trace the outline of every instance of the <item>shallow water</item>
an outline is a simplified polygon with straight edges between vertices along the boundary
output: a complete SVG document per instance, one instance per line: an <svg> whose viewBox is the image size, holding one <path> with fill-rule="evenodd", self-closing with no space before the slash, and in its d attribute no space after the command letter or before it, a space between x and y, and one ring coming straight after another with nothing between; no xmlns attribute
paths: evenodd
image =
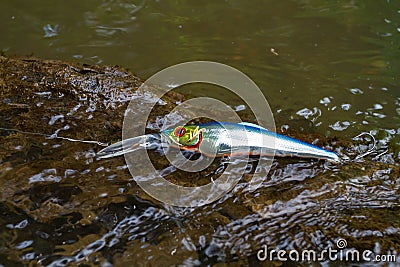
<svg viewBox="0 0 400 267"><path fill-rule="evenodd" d="M14 54L106 65L121 65L144 79L172 64L193 60L212 60L233 66L250 76L259 86L268 100L275 117L277 129L300 139L333 149L340 154L354 155L366 149L364 141L351 141L352 137L364 131L371 132L377 138L379 151L389 150L378 158L371 156L357 162L341 165L306 159L277 159L266 180L256 192L246 193L244 189L251 176L247 174L231 192L215 203L199 208L175 208L155 201L140 189L132 179L122 157L96 161L94 154L102 147L21 133L1 131L1 143L8 145L1 149L0 180L2 189L0 203L0 263L9 266L44 264L56 266L71 263L107 266L111 264L118 266L134 262L138 265L213 265L219 262L241 265L258 265L257 252L265 245L271 248L321 251L330 247L335 248L340 237L346 240L348 249L370 250L377 254L398 254L400 250L400 181L399 176L400 136L400 87L399 83L400 5L394 1L219 1L174 1L92 1L54 1L3 1L0 11L0 49L7 55ZM60 136L106 142L119 140L123 113L122 105L132 96L130 91L106 90L108 85L103 83L101 99L94 96L99 85L76 81L75 85L88 88L87 92L78 92L76 97L61 90L30 92L29 97L10 92L1 95L1 127L48 134L58 132ZM243 103L226 92L195 85L180 90L186 97L204 95L218 98L236 107ZM210 172L188 175L168 168L169 178L184 184L201 183L217 175ZM165 158L157 152L150 155L164 169ZM35 114L36 121L30 122L26 112ZM240 115L247 116L248 109L245 105ZM115 112L114 117L105 123L106 117Z"/></svg>

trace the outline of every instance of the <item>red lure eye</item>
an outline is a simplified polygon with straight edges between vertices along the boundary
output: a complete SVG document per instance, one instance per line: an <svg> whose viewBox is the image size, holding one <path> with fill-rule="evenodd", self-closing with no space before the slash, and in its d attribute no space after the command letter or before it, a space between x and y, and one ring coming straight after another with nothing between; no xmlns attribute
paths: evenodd
<svg viewBox="0 0 400 267"><path fill-rule="evenodd" d="M174 135L178 137L182 137L186 132L186 129L183 127L177 127L174 131Z"/></svg>

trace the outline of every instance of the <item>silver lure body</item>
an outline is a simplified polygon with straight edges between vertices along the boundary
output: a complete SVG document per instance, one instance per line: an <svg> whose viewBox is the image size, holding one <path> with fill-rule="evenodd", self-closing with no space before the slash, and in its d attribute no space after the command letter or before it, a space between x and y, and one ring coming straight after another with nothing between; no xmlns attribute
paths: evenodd
<svg viewBox="0 0 400 267"><path fill-rule="evenodd" d="M335 153L302 141L272 132L264 128L254 124L248 123L233 123L223 122L221 123L216 123L200 124L199 126L202 131L203 137L198 149L202 154L220 156L229 155L233 156L247 154L253 155L270 156L274 155L281 157L293 156L296 157L324 159L336 163L340 162L340 158Z"/></svg>

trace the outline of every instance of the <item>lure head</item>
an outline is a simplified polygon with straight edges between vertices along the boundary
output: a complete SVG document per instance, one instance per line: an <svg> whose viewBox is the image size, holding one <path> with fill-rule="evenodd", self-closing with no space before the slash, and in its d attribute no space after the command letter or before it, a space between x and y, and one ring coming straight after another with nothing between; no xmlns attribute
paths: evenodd
<svg viewBox="0 0 400 267"><path fill-rule="evenodd" d="M186 126L179 126L173 129L166 130L162 132L163 135L167 137L179 146L197 146L201 140L201 134L202 130L198 126L194 125L190 125Z"/></svg>

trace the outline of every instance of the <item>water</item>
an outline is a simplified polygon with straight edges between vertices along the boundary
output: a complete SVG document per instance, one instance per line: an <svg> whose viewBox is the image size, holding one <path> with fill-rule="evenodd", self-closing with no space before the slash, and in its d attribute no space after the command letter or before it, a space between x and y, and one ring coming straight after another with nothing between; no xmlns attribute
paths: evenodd
<svg viewBox="0 0 400 267"><path fill-rule="evenodd" d="M170 65L191 60L212 60L230 65L249 75L259 86L268 100L274 114L277 128L302 140L332 147L339 153L356 154L357 149L365 149L362 142L352 142L350 138L364 131L371 132L377 140L380 151L389 150L380 158L369 157L359 162L337 166L305 159L280 159L276 161L266 181L255 193L244 193L243 189L250 178L246 177L224 198L208 206L192 209L172 208L157 202L146 195L131 178L122 158L97 161L93 158L98 146L36 136L2 132L2 143L7 145L0 152L1 213L0 222L1 263L6 266L66 263L73 262L96 265L124 265L131 261L162 265L191 265L224 262L246 265L259 265L256 254L264 244L271 248L322 250L334 246L341 237L347 241L347 248L368 249L377 254L399 254L399 222L400 90L399 86L400 4L394 1L175 1L3 1L0 11L0 50L7 55L33 55L37 57L95 64L124 66L143 79ZM77 99L66 93L70 88L52 92L38 90L24 96L9 91L1 96L1 127L17 126L19 130L51 134L59 131L60 135L72 138L98 139L103 142L118 141L123 112L118 106L129 98L129 90L103 92L104 97L98 99L88 91L77 93ZM246 106L225 91L215 91L199 86L180 90L187 96L207 95L217 97L246 112ZM207 180L212 174L188 176L173 171L170 179ZM116 85L111 81L103 87L103 91ZM154 161L162 161L162 156L154 153Z"/></svg>

